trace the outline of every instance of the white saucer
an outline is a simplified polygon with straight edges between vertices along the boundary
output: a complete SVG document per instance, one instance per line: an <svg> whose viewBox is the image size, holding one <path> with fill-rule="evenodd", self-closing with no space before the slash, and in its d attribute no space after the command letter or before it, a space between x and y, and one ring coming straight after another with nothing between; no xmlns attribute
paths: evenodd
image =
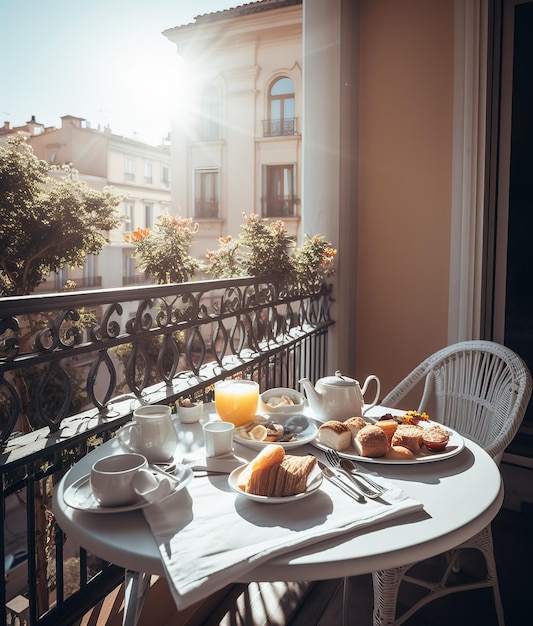
<svg viewBox="0 0 533 626"><path fill-rule="evenodd" d="M238 478L241 472L246 468L248 464L239 467L232 471L228 478L228 484L236 493L255 501L267 504L279 504L296 501L306 497L312 494L321 486L323 476L317 464L308 477L308 482L306 491L292 496L280 497L273 497L263 496L247 493L238 487Z"/></svg>
<svg viewBox="0 0 533 626"><path fill-rule="evenodd" d="M239 427L235 430L233 438L234 442L255 450L260 450L271 443L280 445L287 450L293 449L304 445L311 442L316 438L318 431L318 427L315 421L307 416L294 414L269 414L256 418L258 424L270 421L285 426L287 421L300 417L304 418L307 422L307 427L303 430L295 434L295 440L287 442L275 441L277 442L263 441L258 441L244 438L239 435L245 427Z"/></svg>
<svg viewBox="0 0 533 626"><path fill-rule="evenodd" d="M93 494L90 483L90 476L86 475L76 481L68 487L64 494L64 500L67 505L73 508L87 512L103 514L128 512L144 508L151 503L139 496L137 501L129 505L113 507L109 506L105 507L100 505L96 500ZM179 465L172 475L179 479L179 483L171 481L173 487L170 496L184 488L191 480L193 476L193 472L191 468L183 465Z"/></svg>

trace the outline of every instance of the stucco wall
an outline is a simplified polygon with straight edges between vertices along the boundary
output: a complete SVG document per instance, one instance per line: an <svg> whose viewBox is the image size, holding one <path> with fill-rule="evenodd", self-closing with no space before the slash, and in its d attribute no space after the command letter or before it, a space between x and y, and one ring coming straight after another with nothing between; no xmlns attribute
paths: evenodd
<svg viewBox="0 0 533 626"><path fill-rule="evenodd" d="M446 345L449 277L453 92L453 0L379 0L361 0L360 7L359 163L357 265L356 372L360 379L373 372L380 375L383 390L387 391L427 355Z"/></svg>

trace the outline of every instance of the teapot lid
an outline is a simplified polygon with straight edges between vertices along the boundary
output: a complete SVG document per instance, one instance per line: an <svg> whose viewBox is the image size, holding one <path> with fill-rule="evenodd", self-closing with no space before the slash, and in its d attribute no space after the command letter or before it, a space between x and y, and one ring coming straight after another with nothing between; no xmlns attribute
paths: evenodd
<svg viewBox="0 0 533 626"><path fill-rule="evenodd" d="M321 384L330 385L340 387L353 386L358 383L356 380L346 376L344 376L338 369L333 376L328 376L319 380Z"/></svg>

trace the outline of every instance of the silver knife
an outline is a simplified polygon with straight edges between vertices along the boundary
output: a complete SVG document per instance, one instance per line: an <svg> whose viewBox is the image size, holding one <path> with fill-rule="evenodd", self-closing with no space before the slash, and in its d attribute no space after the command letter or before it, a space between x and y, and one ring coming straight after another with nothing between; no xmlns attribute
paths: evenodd
<svg viewBox="0 0 533 626"><path fill-rule="evenodd" d="M331 482L345 493L359 502L365 502L366 500L364 496L360 492L356 491L355 487L350 487L339 478L329 467L319 460L317 459L318 464L321 471L324 476Z"/></svg>

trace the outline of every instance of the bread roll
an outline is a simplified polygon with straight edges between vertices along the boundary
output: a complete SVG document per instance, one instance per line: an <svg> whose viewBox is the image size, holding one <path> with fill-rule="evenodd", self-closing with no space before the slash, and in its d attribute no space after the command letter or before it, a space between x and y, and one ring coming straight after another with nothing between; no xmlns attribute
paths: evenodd
<svg viewBox="0 0 533 626"><path fill-rule="evenodd" d="M354 439L354 446L360 455L372 458L380 457L385 455L389 447L389 444L386 435L382 429L375 425L368 425L359 431Z"/></svg>
<svg viewBox="0 0 533 626"><path fill-rule="evenodd" d="M319 427L318 434L318 440L324 445L335 450L339 451L349 448L352 442L352 436L350 428L345 423L335 420L331 420L324 423Z"/></svg>
<svg viewBox="0 0 533 626"><path fill-rule="evenodd" d="M281 463L285 456L285 451L282 445L276 444L267 444L261 451L248 465L240 474L237 483L239 488L243 489L245 492L250 479L253 472Z"/></svg>
<svg viewBox="0 0 533 626"><path fill-rule="evenodd" d="M402 446L391 446L385 455L385 458L390 459L401 459L408 460L413 459L416 457L411 450Z"/></svg>
<svg viewBox="0 0 533 626"><path fill-rule="evenodd" d="M251 474L244 490L248 493L256 495L271 497L284 497L296 495L305 492L309 475L316 464L316 457L309 455L302 457L298 456L286 455L281 462L258 469L253 470Z"/></svg>
<svg viewBox="0 0 533 626"><path fill-rule="evenodd" d="M391 444L405 447L412 451L415 455L419 451L422 444L422 437L424 429L420 426L411 424L400 424L396 430L392 438Z"/></svg>
<svg viewBox="0 0 533 626"><path fill-rule="evenodd" d="M365 421L363 417L351 417L344 422L350 429L352 436L352 438L355 437L358 432L363 428L369 424Z"/></svg>

